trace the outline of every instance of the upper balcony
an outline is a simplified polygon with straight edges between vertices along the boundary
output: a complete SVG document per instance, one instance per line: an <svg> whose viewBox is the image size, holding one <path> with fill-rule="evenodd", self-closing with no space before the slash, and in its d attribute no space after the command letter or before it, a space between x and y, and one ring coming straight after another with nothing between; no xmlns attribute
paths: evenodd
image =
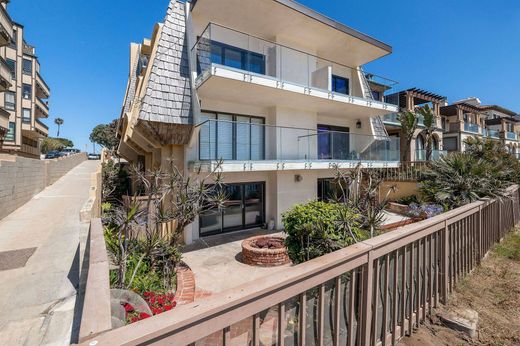
<svg viewBox="0 0 520 346"><path fill-rule="evenodd" d="M50 89L38 71L36 74L36 95L37 97L42 99L46 99L50 97Z"/></svg>
<svg viewBox="0 0 520 346"><path fill-rule="evenodd" d="M48 134L48 130L49 130L47 125L46 125L38 119L35 119L35 130L41 134L45 136L49 135Z"/></svg>
<svg viewBox="0 0 520 346"><path fill-rule="evenodd" d="M267 125L260 123L217 120L211 119L203 122L196 126L197 134L193 137L196 143L192 143L190 159L192 167L196 168L200 166L206 170L212 170L220 159L222 163L221 169L225 172L291 170L331 169L335 163L344 168L353 168L360 164L366 167L378 168L387 167L398 167L400 158L398 138L381 139L372 135L366 135L322 129L310 129Z"/></svg>
<svg viewBox="0 0 520 346"><path fill-rule="evenodd" d="M238 102L265 107L282 106L317 112L322 114L341 117L347 114L354 118L366 118L399 111L398 105L375 100L367 75L372 84L384 85L385 94L391 94L398 83L372 74L366 74L359 68L348 67L301 51L211 23L199 38L192 50L193 56L197 64L197 74L196 85L199 96L223 101Z"/></svg>
<svg viewBox="0 0 520 346"><path fill-rule="evenodd" d="M476 134L480 134L480 126L477 124L473 123L469 123L465 122L464 125L464 131Z"/></svg>
<svg viewBox="0 0 520 346"><path fill-rule="evenodd" d="M514 132L506 132L505 134L505 138L508 140L515 141L517 140L517 134Z"/></svg>
<svg viewBox="0 0 520 346"><path fill-rule="evenodd" d="M47 118L49 115L49 107L48 102L44 101L37 97L35 99L35 103L36 117L43 118Z"/></svg>
<svg viewBox="0 0 520 346"><path fill-rule="evenodd" d="M11 70L4 59L4 58L0 57L0 92L3 92L7 90L11 87L12 74Z"/></svg>
<svg viewBox="0 0 520 346"><path fill-rule="evenodd" d="M0 46L5 46L12 42L14 33L13 30L13 23L4 6L0 5Z"/></svg>

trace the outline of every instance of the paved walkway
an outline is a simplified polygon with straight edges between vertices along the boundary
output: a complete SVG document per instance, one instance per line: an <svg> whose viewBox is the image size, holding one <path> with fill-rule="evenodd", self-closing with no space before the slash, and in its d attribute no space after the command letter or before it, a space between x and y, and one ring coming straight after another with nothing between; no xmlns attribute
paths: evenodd
<svg viewBox="0 0 520 346"><path fill-rule="evenodd" d="M248 265L241 262L241 244L244 239L258 235L272 233L265 230L257 229L249 230L207 237L197 240L192 245L186 246L183 252L183 260L192 270L194 274L196 289L199 290L216 293L247 283L258 280L282 270L290 266L290 265L275 267L257 267ZM385 215L383 224L391 224L409 219L408 218L391 212L385 211Z"/></svg>
<svg viewBox="0 0 520 346"><path fill-rule="evenodd" d="M79 165L51 186L47 188L19 209L0 221L0 298L0 345L70 345L77 291L79 283L80 235L87 233L88 225L79 223L79 211L87 200L90 186L90 176L95 170L100 161L88 161Z"/></svg>

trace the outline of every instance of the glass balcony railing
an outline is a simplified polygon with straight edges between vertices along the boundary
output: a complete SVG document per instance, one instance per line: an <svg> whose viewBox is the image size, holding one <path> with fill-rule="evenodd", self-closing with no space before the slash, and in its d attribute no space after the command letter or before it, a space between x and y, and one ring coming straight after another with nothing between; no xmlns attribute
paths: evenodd
<svg viewBox="0 0 520 346"><path fill-rule="evenodd" d="M492 138L500 138L500 132L496 130L494 130L488 129L487 132L487 136L491 137Z"/></svg>
<svg viewBox="0 0 520 346"><path fill-rule="evenodd" d="M385 114L383 117L383 122L390 125L396 125L400 126L401 124L400 120L398 119L399 113L388 113L390 114ZM418 121L417 126L420 127L424 127L424 117L420 115L418 117Z"/></svg>
<svg viewBox="0 0 520 346"><path fill-rule="evenodd" d="M480 126L476 124L472 123L464 123L464 131L474 133L480 133Z"/></svg>
<svg viewBox="0 0 520 346"><path fill-rule="evenodd" d="M437 160L443 156L445 156L449 153L445 150L432 150L431 160ZM427 159L427 152L424 148L420 150L416 150L416 161L426 161Z"/></svg>
<svg viewBox="0 0 520 346"><path fill-rule="evenodd" d="M198 161L278 161L282 160L293 161L368 161L391 162L399 161L399 138L380 139L372 135L367 135L336 131L326 131L315 129L306 129L265 125L256 123L216 120L207 120L196 126L199 130L198 145L199 150Z"/></svg>
<svg viewBox="0 0 520 346"><path fill-rule="evenodd" d="M196 59L198 76L202 76L214 66L245 72L250 75L266 77L281 82L281 87L286 83L310 89L305 91L317 90L340 95L347 95L372 101L377 90L384 90L384 95L379 96L384 100L386 95L395 94L397 82L370 73L366 73L359 68L355 68L344 65L303 52L299 50L275 43L216 24L210 23L201 35L192 49L192 54ZM386 100L385 102L398 105L397 98L393 100Z"/></svg>
<svg viewBox="0 0 520 346"><path fill-rule="evenodd" d="M511 140L517 140L517 136L516 133L512 132L506 132L506 139Z"/></svg>

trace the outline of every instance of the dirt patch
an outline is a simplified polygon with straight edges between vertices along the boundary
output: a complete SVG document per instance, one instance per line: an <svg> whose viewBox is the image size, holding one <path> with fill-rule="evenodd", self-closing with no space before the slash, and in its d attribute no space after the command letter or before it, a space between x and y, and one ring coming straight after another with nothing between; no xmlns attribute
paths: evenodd
<svg viewBox="0 0 520 346"><path fill-rule="evenodd" d="M463 334L451 330L445 327L437 320L429 322L411 337L403 339L399 344L409 346L424 345L520 345L520 233L519 229L507 236L501 244L497 246L471 274L457 286L456 290L449 300L448 308L470 308L478 312L479 316L477 335L475 339L471 340Z"/></svg>

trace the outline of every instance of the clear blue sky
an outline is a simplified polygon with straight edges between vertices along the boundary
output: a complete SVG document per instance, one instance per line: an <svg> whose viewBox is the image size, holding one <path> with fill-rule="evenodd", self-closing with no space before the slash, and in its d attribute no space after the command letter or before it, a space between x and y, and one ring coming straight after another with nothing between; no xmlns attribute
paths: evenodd
<svg viewBox="0 0 520 346"><path fill-rule="evenodd" d="M520 112L520 0L431 0L427 1L407 0L390 1L334 0L299 0L304 4L328 16L391 45L394 50L393 54L366 66L366 70L399 81L401 88L418 87L446 96L452 101L475 95L488 104L499 104ZM85 149L91 129L97 124L108 122L119 116L128 74L129 43L149 36L155 23L163 19L169 0L14 0L8 5L12 18L26 27L26 41L36 46L42 68L42 74L51 88L51 116L46 122L50 127L51 135L55 136L54 116L63 118L62 135L73 140L78 148Z"/></svg>

